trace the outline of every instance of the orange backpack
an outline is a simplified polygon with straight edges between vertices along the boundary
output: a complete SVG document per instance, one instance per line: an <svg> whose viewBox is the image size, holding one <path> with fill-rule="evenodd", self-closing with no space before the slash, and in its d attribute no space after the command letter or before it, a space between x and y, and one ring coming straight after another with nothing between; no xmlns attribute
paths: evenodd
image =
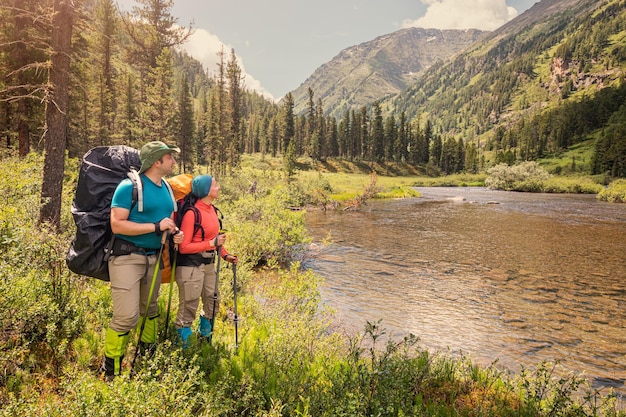
<svg viewBox="0 0 626 417"><path fill-rule="evenodd" d="M178 206L180 206L181 201L185 198L185 196L191 192L193 175L189 174L180 174L166 179L174 194L174 197ZM172 282L172 270L170 260L170 253L173 249L173 245L166 245L166 250L163 251L162 257L164 266L161 272L162 279L162 283L168 283ZM175 212L175 216L182 216L182 213Z"/></svg>

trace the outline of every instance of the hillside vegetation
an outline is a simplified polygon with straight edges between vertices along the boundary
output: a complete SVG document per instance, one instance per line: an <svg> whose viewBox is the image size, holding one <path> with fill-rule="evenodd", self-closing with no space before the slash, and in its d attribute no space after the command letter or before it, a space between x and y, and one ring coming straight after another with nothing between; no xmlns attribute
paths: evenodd
<svg viewBox="0 0 626 417"><path fill-rule="evenodd" d="M76 181L77 159L69 159L62 221L67 233L60 234L37 223L38 199L43 173L41 156L32 153L25 158L3 158L5 170L0 173L0 192L4 197L0 227L0 416L44 416L48 417L149 415L175 417L198 416L472 416L626 416L614 394L594 390L582 375L566 373L558 364L542 363L511 376L494 366L478 367L467 357L450 357L444 352L430 352L420 347L418 335L408 335L400 340L387 339L381 321L364 322L361 334L345 335L334 322L332 312L320 308L319 277L299 267L309 240L304 229L303 212L289 209L295 189L304 190L307 184L290 180L283 170L267 170L254 176L257 185L251 189L249 169L237 170L221 181L223 193L220 204L231 247L240 253L237 294L239 321L237 347L233 322L234 300L231 269L223 268L220 275L221 305L212 344L193 342L187 350L180 347L173 332L165 334L163 321L160 326L161 341L153 357L140 359L129 373L137 335L133 335L124 366L125 374L108 383L99 378L98 368L104 351L103 329L111 314L110 296L107 283L69 273L64 263L72 232L69 206ZM161 321L167 306L167 283L160 296ZM177 290L171 304L177 306Z"/></svg>
<svg viewBox="0 0 626 417"><path fill-rule="evenodd" d="M624 176L625 143L623 108L625 101L624 71L626 67L626 4L620 0L558 2L544 0L448 63L434 66L413 86L405 92L382 103L383 111L429 120L435 132L478 147L478 153L495 163L504 162L511 164L521 160L532 160L558 154L581 142L595 138L594 152L586 162L594 174L607 173L613 176Z"/></svg>

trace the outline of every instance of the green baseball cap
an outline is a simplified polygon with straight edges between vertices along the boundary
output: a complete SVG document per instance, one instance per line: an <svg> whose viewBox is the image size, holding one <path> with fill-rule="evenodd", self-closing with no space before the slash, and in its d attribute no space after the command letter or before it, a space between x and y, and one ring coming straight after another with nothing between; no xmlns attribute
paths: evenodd
<svg viewBox="0 0 626 417"><path fill-rule="evenodd" d="M141 168L139 174L144 172L163 156L166 154L175 152L180 154L180 149L175 145L168 145L161 141L153 141L149 142L142 146L140 153Z"/></svg>

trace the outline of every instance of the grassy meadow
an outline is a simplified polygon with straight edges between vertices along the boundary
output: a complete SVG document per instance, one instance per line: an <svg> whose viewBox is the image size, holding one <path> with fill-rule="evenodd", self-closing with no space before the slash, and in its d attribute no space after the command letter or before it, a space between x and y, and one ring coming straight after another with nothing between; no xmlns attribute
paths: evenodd
<svg viewBox="0 0 626 417"><path fill-rule="evenodd" d="M4 156L0 182L0 313L0 416L169 416L565 416L626 416L623 402L612 393L596 391L581 375L561 372L559 364L543 363L514 375L503 372L495 366L479 367L469 358L451 358L444 352L432 352L420 347L419 335L407 335L401 340L388 339L381 321L363 323L363 330L357 334L344 334L333 321L333 312L320 307L320 277L301 267L310 241L304 226L304 210L293 209L323 203L329 208L358 208L358 203L380 194L397 199L429 175L408 167L377 167L375 176L360 164L327 163L318 171L301 169L288 179L278 158L244 157L241 167L220 180L223 195L218 201L229 237L227 248L240 256L236 288L232 287L233 270L225 267L220 271L221 304L211 345L194 339L187 350L179 346L172 327L177 301L177 289L164 283L160 296L161 342L153 356L139 359L131 373L136 338L133 334L125 356L124 375L106 383L98 373L104 346L104 330L112 313L108 283L70 273L64 261L74 230L70 209L80 161L67 161L60 233L37 223L43 162L38 154L22 159ZM458 176L457 181L477 182L479 178ZM239 321L232 321L236 307ZM173 309L166 324L168 307ZM172 303L167 303L172 288Z"/></svg>

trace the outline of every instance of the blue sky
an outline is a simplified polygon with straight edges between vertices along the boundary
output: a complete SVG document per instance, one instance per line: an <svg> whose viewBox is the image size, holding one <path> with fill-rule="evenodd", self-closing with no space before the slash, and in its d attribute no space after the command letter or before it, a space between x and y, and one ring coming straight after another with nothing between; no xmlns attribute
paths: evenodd
<svg viewBox="0 0 626 417"><path fill-rule="evenodd" d="M203 64L210 73L216 70L217 55L223 44L228 55L233 47L244 73L246 86L276 100L299 86L319 67L330 60L344 49L409 26L444 29L462 29L475 28L492 31L529 8L539 0L319 0L313 1L279 0L174 0L171 12L181 26L192 26L196 31L184 48ZM121 9L128 10L137 4L132 0L118 0Z"/></svg>

